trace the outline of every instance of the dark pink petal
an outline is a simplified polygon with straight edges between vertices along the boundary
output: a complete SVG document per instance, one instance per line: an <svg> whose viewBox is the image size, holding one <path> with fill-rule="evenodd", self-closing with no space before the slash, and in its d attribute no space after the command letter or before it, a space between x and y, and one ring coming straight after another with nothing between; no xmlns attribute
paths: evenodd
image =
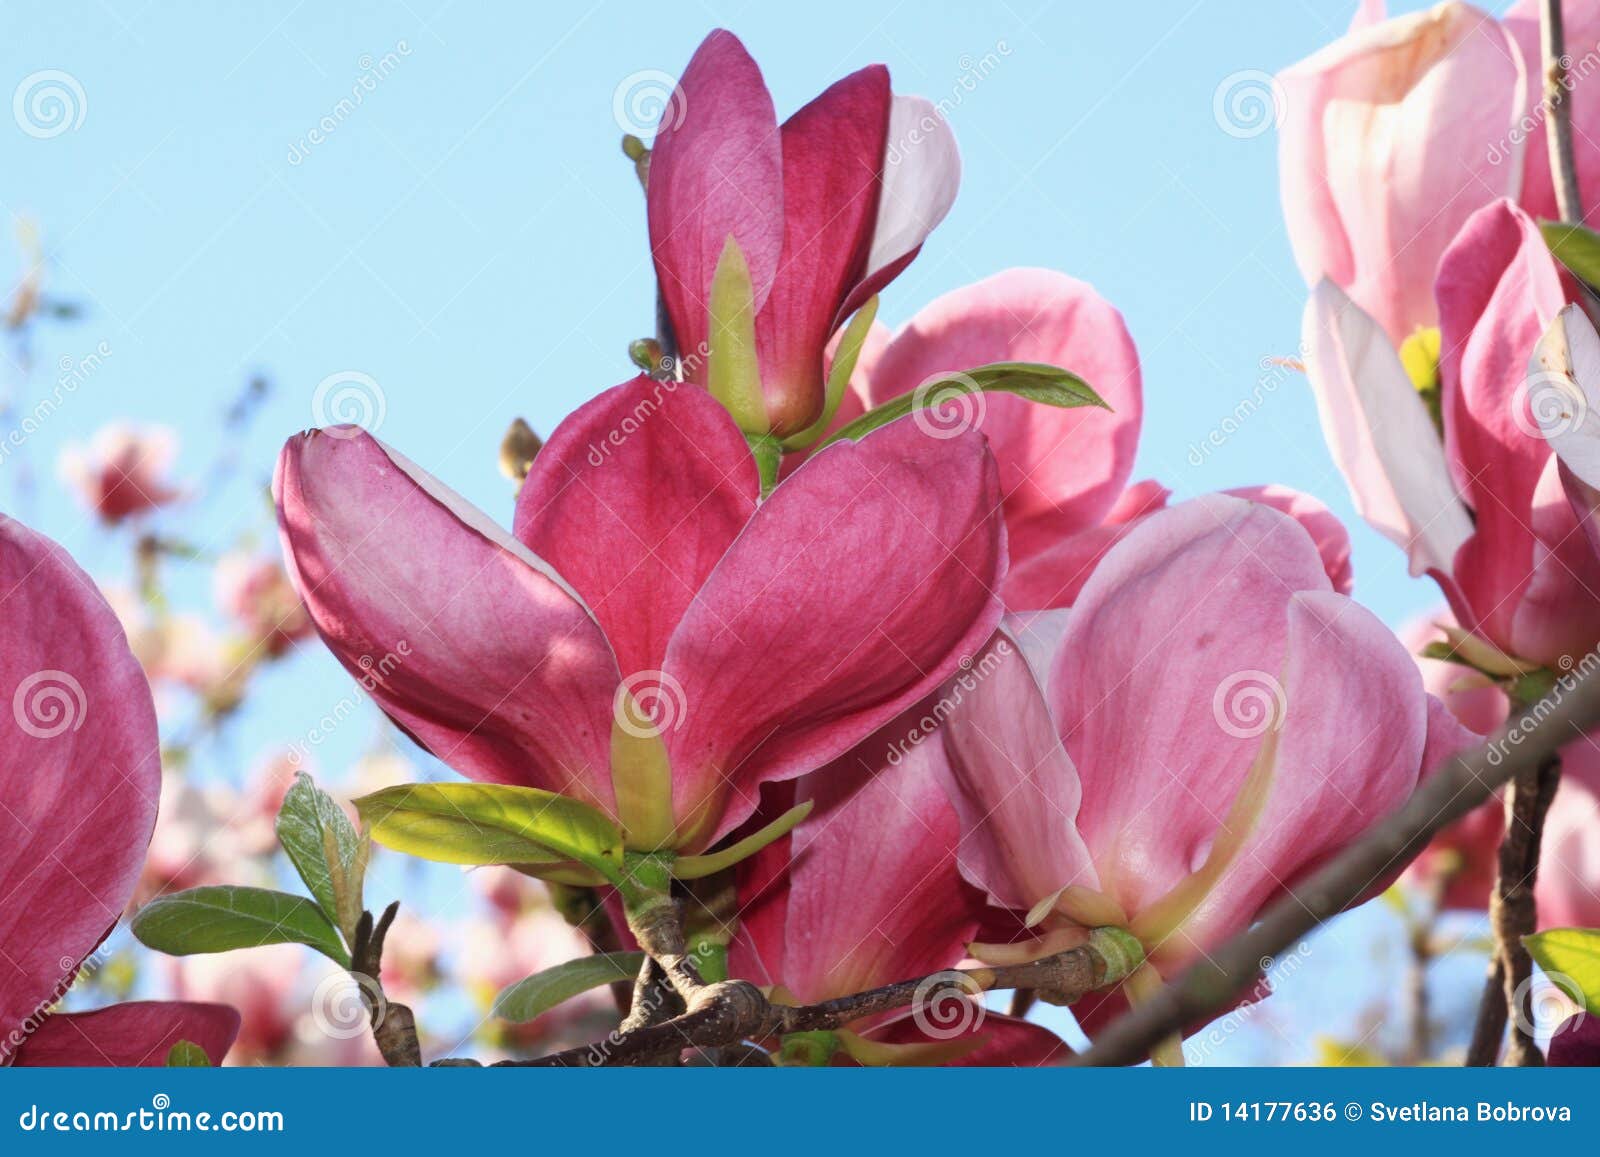
<svg viewBox="0 0 1600 1157"><path fill-rule="evenodd" d="M1581 536L1569 536L1564 546L1548 538L1553 494L1538 494L1551 453L1529 407L1528 366L1539 340L1564 304L1559 275L1536 224L1508 201L1499 201L1475 213L1441 261L1437 286L1442 338L1441 369L1447 448L1460 490L1476 514L1475 532L1459 550L1452 571L1474 619L1467 625L1504 649L1537 662L1552 661L1561 651L1548 651L1548 630L1519 633L1517 619L1526 590L1552 547L1560 553L1548 576L1541 576L1540 600L1561 597L1554 588L1567 586L1571 598L1593 600L1584 589L1600 590L1600 572ZM1524 641L1535 649L1523 653Z"/></svg>
<svg viewBox="0 0 1600 1157"><path fill-rule="evenodd" d="M613 799L610 777L613 696L620 679L616 662L596 621L558 574L464 499L362 431L343 426L293 437L280 456L274 488L286 558L293 579L320 633L339 660L397 723L433 754L472 779L532 786L575 796L610 810Z"/></svg>
<svg viewBox="0 0 1600 1157"><path fill-rule="evenodd" d="M1037 547L1030 537L1029 520L1046 520L1049 541L1099 525L1120 495L1130 474L1142 416L1142 385L1137 354L1120 314L1086 283L1046 269L1012 269L945 295L923 309L893 338L867 379L868 392L873 405L913 391L933 378L1000 361L1032 361L1061 366L1083 377L1112 408L1061 409L1002 394L982 394L979 427L988 438L999 465L1007 523L1023 559Z"/></svg>
<svg viewBox="0 0 1600 1157"><path fill-rule="evenodd" d="M959 1039L973 1039L976 1047L946 1064L955 1067L1045 1067L1065 1064L1072 1056L1071 1048L1045 1026L971 1005L965 1012L953 1006L947 1010L952 1020L945 1025L924 1010L920 1016L914 1011L907 1011L875 1026L863 1033L873 1041L901 1045L943 1044Z"/></svg>
<svg viewBox="0 0 1600 1157"><path fill-rule="evenodd" d="M1331 585L1315 545L1299 523L1267 506L1214 494L1156 513L1141 523L1100 562L1073 608L1047 690L1063 741L1083 781L1079 825L1105 889L1132 916L1150 906L1201 866L1255 759L1281 687L1289 632L1289 600L1296 591L1328 591Z"/></svg>
<svg viewBox="0 0 1600 1157"><path fill-rule="evenodd" d="M666 109L651 153L647 200L650 239L658 278L681 352L698 356L686 363L702 381L709 328L708 309L712 280L727 239L731 236L746 256L758 309L772 288L784 243L783 154L773 105L759 69L736 36L724 30L715 30L703 42L686 68Z"/></svg>
<svg viewBox="0 0 1600 1157"><path fill-rule="evenodd" d="M239 1030L240 1014L228 1005L202 1003L140 1001L117 1004L82 1013L60 1013L48 1016L17 1052L13 1063L19 1067L164 1067L169 1050L182 1040L200 1046L214 1067L221 1065Z"/></svg>
<svg viewBox="0 0 1600 1157"><path fill-rule="evenodd" d="M1556 1029L1547 1045L1546 1064L1559 1067L1600 1067L1600 1017L1580 1012L1564 1020Z"/></svg>
<svg viewBox="0 0 1600 1157"><path fill-rule="evenodd" d="M56 1002L80 965L122 915L134 888L154 824L161 781L159 742L151 692L116 617L90 579L57 544L0 515L0 774L0 1054L9 1035Z"/></svg>
<svg viewBox="0 0 1600 1157"><path fill-rule="evenodd" d="M979 434L939 439L907 420L892 423L858 443L836 443L813 457L766 500L691 604L668 648L666 668L679 682L688 708L684 725L664 736L671 756L680 832L698 832L704 839L731 830L754 810L756 785L805 773L827 764L944 681L986 640L1001 612L997 593L1006 568L995 465Z"/></svg>
<svg viewBox="0 0 1600 1157"><path fill-rule="evenodd" d="M873 65L840 80L792 116L782 127L784 243L774 287L757 319L763 388L774 433L793 434L813 423L821 411L823 396L823 351L835 329L846 294L862 275L878 205L891 96L888 71Z"/></svg>
<svg viewBox="0 0 1600 1157"><path fill-rule="evenodd" d="M976 929L983 899L963 883L956 859L962 824L944 793L939 768L945 756L937 736L901 740L878 750L866 744L814 775L798 781L798 800L815 800L814 812L793 833L782 972L775 979L802 1002L821 1001L955 966Z"/></svg>
<svg viewBox="0 0 1600 1157"><path fill-rule="evenodd" d="M744 438L724 407L700 389L640 377L597 396L560 424L538 455L518 497L513 533L536 555L548 561L590 608L615 652L622 675L661 669L670 635L696 591L753 514L760 488L756 468Z"/></svg>

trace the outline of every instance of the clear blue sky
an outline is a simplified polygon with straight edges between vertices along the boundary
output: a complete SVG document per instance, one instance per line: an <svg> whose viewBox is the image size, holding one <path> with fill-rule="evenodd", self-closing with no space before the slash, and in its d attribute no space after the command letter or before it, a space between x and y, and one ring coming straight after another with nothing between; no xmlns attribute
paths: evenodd
<svg viewBox="0 0 1600 1157"><path fill-rule="evenodd" d="M614 94L633 73L677 73L710 27L733 28L762 65L782 116L847 70L886 61L898 89L949 102L966 169L953 213L883 299L882 317L897 324L935 295L1011 265L1049 265L1090 281L1124 311L1144 361L1147 415L1138 469L1187 496L1231 485L1279 481L1325 499L1353 528L1358 596L1393 624L1436 603L1432 585L1407 579L1400 553L1358 523L1320 437L1309 392L1300 376L1275 377L1259 410L1196 467L1189 451L1256 389L1265 356L1294 354L1304 296L1279 214L1275 135L1231 136L1216 119L1217 87L1236 72L1279 70L1342 32L1355 5L1334 0L1148 0L1142 3L773 3L476 5L425 0L382 4L12 3L0 39L0 98L39 69L69 72L85 96L82 125L47 140L28 136L0 109L0 209L41 223L51 257L51 289L86 305L85 321L43 331L19 407L48 391L58 358L84 356L104 340L113 355L23 449L40 482L26 495L12 464L0 468L0 505L63 541L93 569L117 567L121 556L53 485L56 451L116 415L169 423L184 435L183 471L198 477L213 458L218 415L252 372L267 373L278 387L242 452L243 478L264 484L283 438L312 423L312 391L329 374L353 369L378 381L387 405L380 435L507 522L511 492L494 465L498 438L519 413L544 433L584 398L630 375L625 345L651 328L653 290L640 192L619 150ZM271 732L291 738L348 691L348 681L320 650L265 686L270 718L235 743L242 757ZM258 492L238 483L179 521L186 535L208 542L264 521ZM394 61L347 117L336 109L387 53ZM0 242L0 277L11 278L17 254L8 230ZM329 745L334 758L370 739L370 730ZM338 122L319 145L304 140L325 116Z"/></svg>

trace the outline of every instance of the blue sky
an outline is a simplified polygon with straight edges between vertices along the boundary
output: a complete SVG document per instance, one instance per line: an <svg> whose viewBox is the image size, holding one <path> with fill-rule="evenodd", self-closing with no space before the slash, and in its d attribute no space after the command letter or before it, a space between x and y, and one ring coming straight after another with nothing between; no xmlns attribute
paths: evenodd
<svg viewBox="0 0 1600 1157"><path fill-rule="evenodd" d="M375 380L385 401L380 435L507 522L512 494L494 465L499 435L517 414L545 433L586 397L631 375L626 344L651 329L653 290L640 192L619 149L618 96L679 70L710 27L736 30L762 65L782 116L840 75L875 60L889 63L897 88L944 101L964 154L965 180L953 212L884 298L881 316L895 325L936 295L1011 265L1047 265L1090 281L1124 312L1143 358L1147 415L1138 469L1188 496L1228 486L1277 481L1318 495L1352 526L1358 596L1393 624L1437 604L1432 585L1407 578L1401 553L1359 524L1324 447L1304 379L1263 369L1264 358L1295 353L1305 289L1292 260L1278 205L1275 132L1224 128L1227 95L1300 58L1343 31L1354 4L1321 2L974 3L636 4L488 6L454 3L217 5L102 2L84 6L12 1L0 47L0 96L40 69L65 71L81 86L81 125L41 140L0 116L0 210L37 221L46 236L50 289L85 306L84 320L40 332L30 379L7 361L0 383L22 410L51 390L57 363L109 347L102 366L0 471L0 506L64 542L92 570L118 570L124 548L87 521L53 482L57 451L115 415L171 424L183 435L182 472L201 479L216 455L219 416L252 373L269 375L276 389L238 451L238 477L173 521L190 539L209 544L268 524L260 492L284 437L315 422L312 395L327 376L351 370ZM293 738L349 691L347 678L318 650L263 685L266 714L228 742L239 760L271 736ZM1209 454L1192 451L1252 396L1260 407ZM327 747L334 765L372 738L355 727ZM19 257L8 228L0 242L0 278L11 279ZM327 116L335 125L313 144L308 134Z"/></svg>

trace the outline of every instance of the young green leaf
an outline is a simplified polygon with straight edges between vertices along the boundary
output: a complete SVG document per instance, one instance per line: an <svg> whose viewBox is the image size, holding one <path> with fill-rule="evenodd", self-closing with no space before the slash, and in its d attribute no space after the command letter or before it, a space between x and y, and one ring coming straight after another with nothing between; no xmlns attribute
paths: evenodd
<svg viewBox="0 0 1600 1157"><path fill-rule="evenodd" d="M349 820L342 808L305 773L300 773L286 794L276 820L277 837L312 896L349 943L353 941L362 906L363 881L370 844Z"/></svg>
<svg viewBox="0 0 1600 1157"><path fill-rule="evenodd" d="M754 289L746 258L731 233L727 238L713 275L708 308L710 325L706 378L708 391L727 408L737 424L747 433L766 433L769 427L762 391L756 339Z"/></svg>
<svg viewBox="0 0 1600 1157"><path fill-rule="evenodd" d="M171 1047L166 1055L165 1067L212 1067L208 1056L200 1046L188 1040L180 1040Z"/></svg>
<svg viewBox="0 0 1600 1157"><path fill-rule="evenodd" d="M1600 235L1584 226L1556 221L1545 221L1540 224L1542 234L1551 252L1575 277L1591 286L1600 287Z"/></svg>
<svg viewBox="0 0 1600 1157"><path fill-rule="evenodd" d="M220 952L279 943L300 943L316 949L343 967L349 967L349 957L333 925L315 903L302 897L259 888L226 885L201 887L160 897L141 907L130 924L134 935L145 946L174 956Z"/></svg>
<svg viewBox="0 0 1600 1157"><path fill-rule="evenodd" d="M1580 1001L1590 1015L1600 1015L1600 929L1556 928L1522 938L1530 954L1552 981L1576 1001Z"/></svg>
<svg viewBox="0 0 1600 1157"><path fill-rule="evenodd" d="M617 952L578 958L539 972L503 989L495 999L492 1012L495 1016L517 1023L529 1022L569 999L604 984L633 980L645 961L643 952Z"/></svg>
<svg viewBox="0 0 1600 1157"><path fill-rule="evenodd" d="M527 865L583 864L615 882L619 881L623 839L618 827L600 810L571 798L533 788L475 783L407 784L380 791L354 801L374 841L392 849L437 862L474 865L504 864Z"/></svg>
<svg viewBox="0 0 1600 1157"><path fill-rule="evenodd" d="M960 395L995 392L1011 394L1036 403L1068 408L1087 406L1110 408L1089 385L1076 375L1065 369L1038 363L1006 362L994 363L944 377L931 379L911 392L892 399L858 418L821 442L820 447L841 440L859 440L873 431L916 410L947 405Z"/></svg>

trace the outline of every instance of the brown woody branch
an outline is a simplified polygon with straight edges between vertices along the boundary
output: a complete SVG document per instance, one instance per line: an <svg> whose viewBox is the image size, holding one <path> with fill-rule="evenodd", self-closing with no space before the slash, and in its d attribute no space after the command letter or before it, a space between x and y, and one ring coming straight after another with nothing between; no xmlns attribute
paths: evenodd
<svg viewBox="0 0 1600 1157"><path fill-rule="evenodd" d="M1553 183L1559 215L1567 223L1581 222L1583 215L1575 155L1561 0L1540 0L1541 53L1544 65L1543 99L1548 126L1547 143Z"/></svg>
<svg viewBox="0 0 1600 1157"><path fill-rule="evenodd" d="M370 1020L374 1040L386 1063L392 1067L420 1067L422 1060L413 1011L407 1005L388 1000L381 985L381 962L385 938L398 911L399 901L390 904L375 923L370 911L364 911L358 921L351 956L350 975L355 979Z"/></svg>

